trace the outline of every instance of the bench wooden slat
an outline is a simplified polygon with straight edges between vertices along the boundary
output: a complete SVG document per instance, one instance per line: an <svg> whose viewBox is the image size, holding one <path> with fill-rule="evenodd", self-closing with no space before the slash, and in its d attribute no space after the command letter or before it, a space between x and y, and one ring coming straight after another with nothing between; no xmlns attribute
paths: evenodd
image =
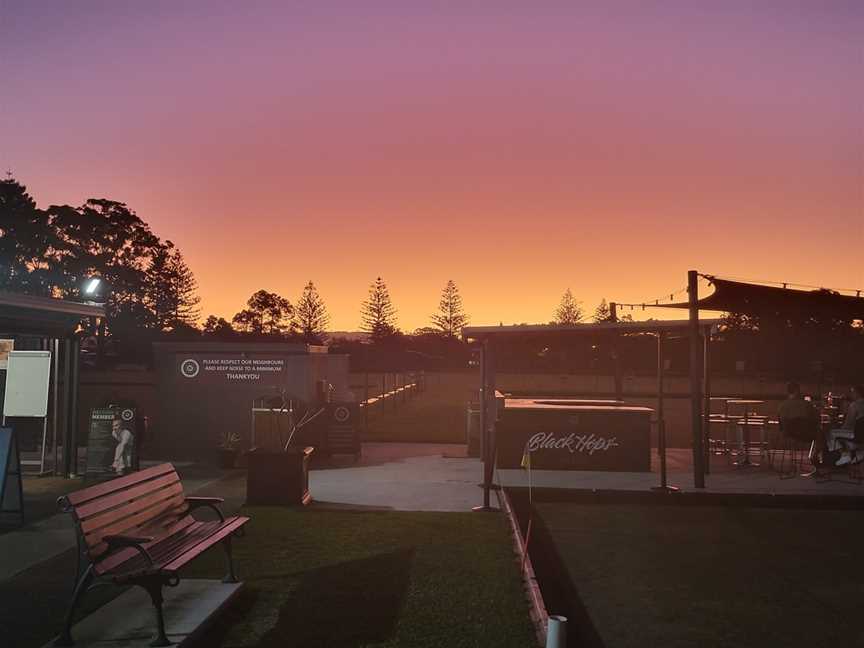
<svg viewBox="0 0 864 648"><path fill-rule="evenodd" d="M101 541L105 535L122 534L132 534L133 529L136 535L141 529L149 527L158 528L152 522L160 523L163 519L167 527L172 521L172 517L175 519L183 516L187 508L183 498L175 496L170 499L160 502L146 510L140 512L104 527L100 527L94 531L84 535L87 546L93 546Z"/></svg>
<svg viewBox="0 0 864 648"><path fill-rule="evenodd" d="M179 477L176 473L170 473L102 497L91 500L85 504L76 506L75 512L78 520L82 521L92 516L109 510L124 503L129 502L149 493L176 484L181 484Z"/></svg>
<svg viewBox="0 0 864 648"><path fill-rule="evenodd" d="M147 495L96 515L91 516L84 520L80 521L80 529L86 534L107 526L118 523L140 512L146 511L163 501L174 500L186 501L182 486L179 482L171 486L152 492Z"/></svg>
<svg viewBox="0 0 864 648"><path fill-rule="evenodd" d="M249 517L232 517L224 521L204 522L195 521L188 526L162 540L144 545L154 562L153 568L163 571L176 571L206 550L221 542L249 521ZM116 571L120 579L148 568L147 561L135 549L125 549L99 562L97 570L101 573Z"/></svg>
<svg viewBox="0 0 864 648"><path fill-rule="evenodd" d="M163 570L171 572L176 571L206 550L221 541L228 536L232 534L249 521L249 517L240 517L238 516L227 520L219 530L203 539L184 553L162 567Z"/></svg>
<svg viewBox="0 0 864 648"><path fill-rule="evenodd" d="M156 525L141 527L140 531L142 535L148 535L154 537L154 542L145 544L144 548L149 550L155 545L169 537L183 531L187 527L197 522L188 514L182 518L165 518ZM128 560L141 556L138 551L130 548L118 551L97 563L97 573L106 573ZM91 548L91 555L95 559L103 555L108 548L104 542Z"/></svg>
<svg viewBox="0 0 864 648"><path fill-rule="evenodd" d="M76 491L66 496L66 500L73 506L77 506L83 503L134 485L160 476L164 474L177 473L172 464L164 463L120 477L86 488Z"/></svg>

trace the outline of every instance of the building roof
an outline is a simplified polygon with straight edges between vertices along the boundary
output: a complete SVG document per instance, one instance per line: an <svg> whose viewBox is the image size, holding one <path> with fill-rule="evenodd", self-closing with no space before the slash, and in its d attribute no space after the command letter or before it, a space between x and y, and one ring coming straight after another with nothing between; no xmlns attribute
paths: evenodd
<svg viewBox="0 0 864 648"><path fill-rule="evenodd" d="M72 336L82 318L106 316L104 306L45 297L41 297L0 291L0 332L8 334L31 335L41 337L53 337L62 338Z"/></svg>
<svg viewBox="0 0 864 648"><path fill-rule="evenodd" d="M203 340L190 340L186 341L158 342L153 343L154 351L162 353L273 353L292 355L319 354L327 354L329 350L327 346L288 342L260 342L256 341L226 342Z"/></svg>
<svg viewBox="0 0 864 648"><path fill-rule="evenodd" d="M577 324L568 326L552 325L479 326L464 327L462 331L463 338L469 341L486 339L509 338L567 337L603 333L644 333L669 332L686 333L690 324L688 320L650 320L652 321L616 322L605 322L589 324ZM702 319L698 324L703 328L716 326L721 321L717 319Z"/></svg>

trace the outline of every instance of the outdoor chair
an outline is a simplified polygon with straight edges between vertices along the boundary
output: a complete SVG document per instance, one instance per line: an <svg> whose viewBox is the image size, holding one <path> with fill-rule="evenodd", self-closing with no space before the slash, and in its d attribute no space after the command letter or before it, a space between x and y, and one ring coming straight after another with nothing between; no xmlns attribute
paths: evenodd
<svg viewBox="0 0 864 648"><path fill-rule="evenodd" d="M814 418L796 418L792 419L779 419L780 439L780 460L776 468L780 479L788 479L796 476L801 472L805 457L809 457L813 449L813 440L819 432L818 420Z"/></svg>
<svg viewBox="0 0 864 648"><path fill-rule="evenodd" d="M864 461L848 464L848 475L850 480L854 480L860 485L864 480ZM856 422L854 430L854 439L852 440L856 445L856 451L860 450L864 450L864 418L860 418ZM842 439L839 441L845 446Z"/></svg>

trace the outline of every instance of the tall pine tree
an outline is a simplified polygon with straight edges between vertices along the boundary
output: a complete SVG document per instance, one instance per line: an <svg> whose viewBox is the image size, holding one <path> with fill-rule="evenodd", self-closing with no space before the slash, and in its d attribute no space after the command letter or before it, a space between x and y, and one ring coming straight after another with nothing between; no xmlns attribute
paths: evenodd
<svg viewBox="0 0 864 648"><path fill-rule="evenodd" d="M180 250L169 240L159 246L154 255L146 275L147 306L152 314L155 328L164 331L173 331L178 329L195 327L200 316L200 299L197 294L197 283L193 273L186 263Z"/></svg>
<svg viewBox="0 0 864 648"><path fill-rule="evenodd" d="M604 297L595 309L594 318L593 318L595 323L608 322L612 322L611 309Z"/></svg>
<svg viewBox="0 0 864 648"><path fill-rule="evenodd" d="M583 316L580 304L574 297L569 287L563 295L558 307L555 312L554 324L565 326L575 325L582 320Z"/></svg>
<svg viewBox="0 0 864 648"><path fill-rule="evenodd" d="M323 343L329 320L329 315L324 303L311 279L304 288L301 296L295 306L295 317L300 333L306 342L318 344Z"/></svg>
<svg viewBox="0 0 864 648"><path fill-rule="evenodd" d="M443 290L438 308L439 312L431 317L432 322L441 334L447 337L458 337L462 328L468 324L469 319L464 310L461 296L454 281L449 279Z"/></svg>
<svg viewBox="0 0 864 648"><path fill-rule="evenodd" d="M387 288L382 278L378 277L370 287L368 297L361 305L361 330L369 334L374 342L380 342L397 334L396 317L397 311L393 305Z"/></svg>

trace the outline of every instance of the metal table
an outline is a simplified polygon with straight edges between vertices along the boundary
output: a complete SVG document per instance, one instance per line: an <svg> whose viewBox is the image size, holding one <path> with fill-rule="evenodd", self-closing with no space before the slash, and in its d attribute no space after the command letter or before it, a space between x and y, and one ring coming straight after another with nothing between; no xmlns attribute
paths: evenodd
<svg viewBox="0 0 864 648"><path fill-rule="evenodd" d="M743 459L733 463L738 468L759 467L760 463L751 462L749 457L750 445L750 429L748 415L749 417L749 406L764 404L765 400L747 399L730 399L727 404L734 405L743 405L743 419L736 424L743 427Z"/></svg>

